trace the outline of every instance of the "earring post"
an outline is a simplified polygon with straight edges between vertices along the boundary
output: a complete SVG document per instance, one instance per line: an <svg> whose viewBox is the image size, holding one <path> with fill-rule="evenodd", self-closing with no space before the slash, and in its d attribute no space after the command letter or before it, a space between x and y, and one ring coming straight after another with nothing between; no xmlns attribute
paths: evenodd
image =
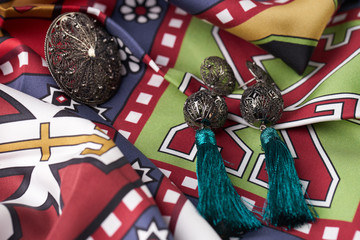
<svg viewBox="0 0 360 240"><path fill-rule="evenodd" d="M255 77L253 78L241 85L240 84L238 88L243 88L244 86L248 86L247 85L257 79Z"/></svg>

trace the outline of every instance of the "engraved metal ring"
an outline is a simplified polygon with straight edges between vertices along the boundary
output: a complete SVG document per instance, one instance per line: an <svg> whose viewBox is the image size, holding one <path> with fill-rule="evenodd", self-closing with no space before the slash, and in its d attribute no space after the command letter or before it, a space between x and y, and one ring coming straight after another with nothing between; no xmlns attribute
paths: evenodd
<svg viewBox="0 0 360 240"><path fill-rule="evenodd" d="M45 55L49 70L55 81L64 92L76 101L90 105L96 105L104 103L115 94L120 84L121 78L120 72L121 66L119 47L114 37L110 36L102 26L94 19L83 13L75 12L70 12L58 16L51 24L47 32L45 42Z"/></svg>

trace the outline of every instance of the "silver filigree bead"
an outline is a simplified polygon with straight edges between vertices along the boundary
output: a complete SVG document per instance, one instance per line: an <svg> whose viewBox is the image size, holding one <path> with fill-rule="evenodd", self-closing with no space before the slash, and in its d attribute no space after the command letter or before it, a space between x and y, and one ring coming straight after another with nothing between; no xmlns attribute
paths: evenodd
<svg viewBox="0 0 360 240"><path fill-rule="evenodd" d="M280 91L270 77L262 70L256 65L251 65L257 69L250 69L253 73L256 78L257 82L252 86L247 88L243 93L240 106L240 110L243 117L247 122L259 128L262 125L266 125L270 126L275 124L281 117L283 110L284 104L282 96ZM254 70L258 72L254 74Z"/></svg>
<svg viewBox="0 0 360 240"><path fill-rule="evenodd" d="M185 102L183 110L185 120L189 126L196 129L205 127L209 127L214 129L219 128L223 126L227 118L228 109L224 98L217 96L212 96L209 90L201 90L189 96Z"/></svg>
<svg viewBox="0 0 360 240"><path fill-rule="evenodd" d="M213 95L218 95L222 96L230 94L234 91L235 85L236 80L233 72L226 60L216 56L212 56L204 59L204 60L200 67L200 72L201 76L207 87L211 89Z"/></svg>
<svg viewBox="0 0 360 240"><path fill-rule="evenodd" d="M103 103L115 94L120 84L121 77L120 73L121 67L119 48L116 42L97 21L91 18L86 14L78 12L71 12L60 15L53 21L48 30L45 41L45 55L49 70L59 87L68 95L76 101L90 105L97 105Z"/></svg>

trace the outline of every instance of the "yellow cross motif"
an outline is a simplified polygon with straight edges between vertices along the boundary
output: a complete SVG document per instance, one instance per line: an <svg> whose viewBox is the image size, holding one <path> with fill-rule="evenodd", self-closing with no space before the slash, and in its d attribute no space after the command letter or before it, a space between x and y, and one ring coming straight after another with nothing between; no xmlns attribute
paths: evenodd
<svg viewBox="0 0 360 240"><path fill-rule="evenodd" d="M90 142L98 144L102 144L100 149L95 149L85 148L81 153L81 155L91 154L95 154L100 156L116 145L111 139L106 139L95 134L87 135L68 136L54 137L50 137L50 123L41 123L40 128L40 138L38 139L24 140L17 142L6 143L0 144L0 153L15 151L40 148L42 154L41 161L47 161L50 157L50 150L52 147L71 146L78 145L84 143ZM100 130L97 126L96 130Z"/></svg>

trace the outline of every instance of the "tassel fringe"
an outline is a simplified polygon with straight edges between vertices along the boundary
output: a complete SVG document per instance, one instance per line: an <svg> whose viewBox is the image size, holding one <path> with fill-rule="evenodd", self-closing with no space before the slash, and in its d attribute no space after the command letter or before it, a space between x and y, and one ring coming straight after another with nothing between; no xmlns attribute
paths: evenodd
<svg viewBox="0 0 360 240"><path fill-rule="evenodd" d="M260 221L248 210L242 202L239 195L236 191L227 175L221 154L219 152L216 144L215 135L210 129L202 129L196 131L197 159L197 171L199 195L198 209L200 213L213 227L221 237L239 236L246 231L253 230L259 228L261 225Z"/></svg>
<svg viewBox="0 0 360 240"><path fill-rule="evenodd" d="M284 142L282 141L274 128L265 128L261 134L261 143L265 153L266 168L267 170L269 181L269 186L266 206L263 217L265 221L269 222L275 226L281 226L291 228L301 225L307 222L314 222L316 213L313 208L310 210L306 203L296 170L294 165L294 161L289 150Z"/></svg>

